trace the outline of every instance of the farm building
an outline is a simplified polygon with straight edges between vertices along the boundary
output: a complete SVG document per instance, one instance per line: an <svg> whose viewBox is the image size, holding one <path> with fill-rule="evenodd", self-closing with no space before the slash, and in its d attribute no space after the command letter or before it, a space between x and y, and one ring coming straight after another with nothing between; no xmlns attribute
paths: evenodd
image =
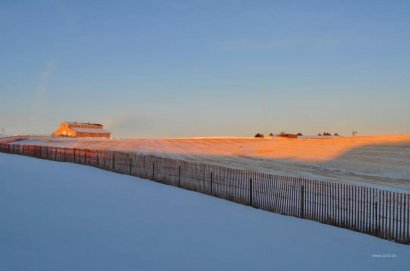
<svg viewBox="0 0 410 271"><path fill-rule="evenodd" d="M80 137L102 137L107 138L111 137L111 133L108 131L103 129L103 125L100 124L90 123L64 122L62 122L57 130L53 132L53 136L57 136Z"/></svg>

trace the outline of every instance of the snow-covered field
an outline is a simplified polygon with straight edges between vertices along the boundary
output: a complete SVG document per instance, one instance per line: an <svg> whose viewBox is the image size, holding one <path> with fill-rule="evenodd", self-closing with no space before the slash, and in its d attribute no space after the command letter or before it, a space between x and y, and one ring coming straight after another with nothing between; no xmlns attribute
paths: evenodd
<svg viewBox="0 0 410 271"><path fill-rule="evenodd" d="M307 177L313 179L360 183L372 186L386 186L391 189L410 191L410 135L385 135L381 136L331 137L304 137L296 139L272 138L261 139L247 138L195 138L173 139L77 139L44 137L13 143L17 144L30 144L84 148L107 149L147 153L199 162L222 165L235 168L249 169L286 176Z"/></svg>
<svg viewBox="0 0 410 271"><path fill-rule="evenodd" d="M351 231L300 219L278 215L173 187L76 164L62 163L8 154L0 154L0 270L24 271L37 270L77 270L292 270L410 270L410 246L395 243Z"/></svg>

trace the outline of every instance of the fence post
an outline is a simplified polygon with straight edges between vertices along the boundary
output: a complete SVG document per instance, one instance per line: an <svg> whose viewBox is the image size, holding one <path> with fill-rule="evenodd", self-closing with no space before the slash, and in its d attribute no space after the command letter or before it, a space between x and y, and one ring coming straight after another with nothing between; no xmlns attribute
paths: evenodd
<svg viewBox="0 0 410 271"><path fill-rule="evenodd" d="M249 185L249 200L250 198L249 203L250 207L251 206L253 205L252 190L253 183L252 178L250 178Z"/></svg>
<svg viewBox="0 0 410 271"><path fill-rule="evenodd" d="M148 174L146 172L146 158L144 154L143 159L143 175L142 173L143 177L147 177Z"/></svg>
<svg viewBox="0 0 410 271"><path fill-rule="evenodd" d="M153 159L152 170L152 178L154 181L155 173L155 159Z"/></svg>
<svg viewBox="0 0 410 271"><path fill-rule="evenodd" d="M112 169L115 173L115 156L113 152L112 159Z"/></svg>
<svg viewBox="0 0 410 271"><path fill-rule="evenodd" d="M213 195L213 173L211 170L210 181L210 187L211 185L210 190L210 194Z"/></svg>
<svg viewBox="0 0 410 271"><path fill-rule="evenodd" d="M376 218L375 221L376 226L375 229L376 227L375 232L376 236L378 236L379 232L379 225L378 210L378 203L377 200L374 204L374 209L375 215L374 217Z"/></svg>
<svg viewBox="0 0 410 271"><path fill-rule="evenodd" d="M300 197L301 195L300 199L301 197L300 216L302 218L304 218L304 185L302 185L301 188L301 194Z"/></svg>
<svg viewBox="0 0 410 271"><path fill-rule="evenodd" d="M178 187L181 187L180 183L181 179L181 165L179 165L178 168Z"/></svg>
<svg viewBox="0 0 410 271"><path fill-rule="evenodd" d="M129 167L130 173L131 176L132 174L132 158L131 156L130 161Z"/></svg>
<svg viewBox="0 0 410 271"><path fill-rule="evenodd" d="M76 163L76 149L74 147L74 163Z"/></svg>

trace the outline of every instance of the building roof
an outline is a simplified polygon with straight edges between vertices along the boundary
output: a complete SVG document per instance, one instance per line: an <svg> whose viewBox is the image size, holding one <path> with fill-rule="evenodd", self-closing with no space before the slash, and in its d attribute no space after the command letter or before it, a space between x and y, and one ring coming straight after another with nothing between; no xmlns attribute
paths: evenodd
<svg viewBox="0 0 410 271"><path fill-rule="evenodd" d="M96 123L88 123L74 122L65 122L63 123L72 124L87 125L96 125L103 126L102 124Z"/></svg>
<svg viewBox="0 0 410 271"><path fill-rule="evenodd" d="M92 133L99 134L106 133L110 133L109 131L101 129L95 128L76 128L72 127L74 128L69 128L77 132L82 133Z"/></svg>

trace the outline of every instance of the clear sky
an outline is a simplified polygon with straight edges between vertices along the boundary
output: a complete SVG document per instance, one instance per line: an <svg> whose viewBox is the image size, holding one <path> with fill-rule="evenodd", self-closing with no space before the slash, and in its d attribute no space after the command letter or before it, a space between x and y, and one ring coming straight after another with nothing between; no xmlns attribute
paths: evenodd
<svg viewBox="0 0 410 271"><path fill-rule="evenodd" d="M250 136L260 131L266 133L283 131L310 134L326 131L350 135L353 128L361 134L385 134L410 133L410 1L225 1L221 0L187 1L26 1L0 0L0 128L5 128L7 133L51 133L63 120L87 122L102 122L115 136L126 137Z"/></svg>

